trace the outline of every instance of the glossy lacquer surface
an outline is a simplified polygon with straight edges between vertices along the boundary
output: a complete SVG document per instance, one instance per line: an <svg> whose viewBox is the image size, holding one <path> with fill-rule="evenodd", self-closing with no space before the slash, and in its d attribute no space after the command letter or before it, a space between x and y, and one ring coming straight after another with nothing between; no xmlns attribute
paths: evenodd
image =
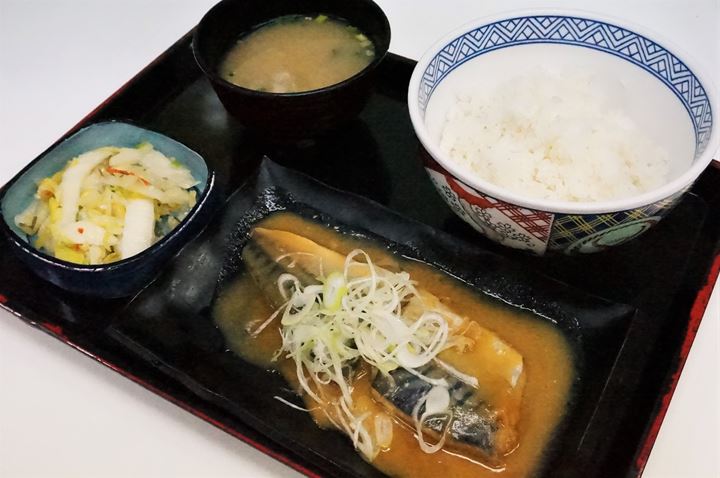
<svg viewBox="0 0 720 478"><path fill-rule="evenodd" d="M451 242L466 239L477 245L470 248L477 259L506 267L517 277L527 274L534 287L551 289L547 302L556 302L567 312L567 303L606 304L610 320L586 321L579 329L591 344L596 332L614 345L597 349L608 356L592 359L604 364L593 376L589 404L576 410L562 440L577 440L580 430L590 430L572 459L563 458L562 450L555 455L560 470L572 477L583 463L594 464L583 473L604 476L633 473L646 429L656 412L668 378L679 360L697 290L704 284L718 239L718 170L709 169L693 191L659 227L637 241L600 256L573 258L535 258L496 247L479 239L440 202L416 158L417 148L404 105L404 90L412 64L395 58L383 65L381 87L357 122L333 136L290 148L268 147L245 136L239 126L226 116L192 62L187 38L167 57L98 112L94 119L127 118L177 139L208 158L227 194L253 175L264 154L293 170L301 171L335 187L367 196L403 214L452 234ZM350 467L359 475L375 473L360 464L348 444L335 439L330 450L319 450L323 432L307 430L314 438L288 452L290 436L259 427L257 415L211 400L188 381L179 381L177 371L187 375L188 369L165 362L171 360L183 361L181 354L163 358L162 335L135 329L135 345L116 341L117 334L108 335L106 328L110 323L126 337L130 336L134 308L161 289L161 285L187 271L184 260L205 236L200 236L126 312L127 301L88 301L73 297L49 286L42 286L42 300L33 300L33 294L39 294L38 280L10 255L0 256L1 277L14 279L0 283L8 307L82 347L157 391L245 436L262 442L310 470L337 475ZM388 212L363 202L356 210L378 214L362 214L363 220L387 221ZM353 216L334 219L364 230L377 223L358 224ZM317 456L310 464L298 457L299 450L309 450ZM156 97L157 107L149 111L138 98ZM535 276L538 270L554 279L571 284L571 288ZM323 187L313 184L305 188L324 196ZM169 78L186 79L168 90ZM433 234L420 236L428 243L439 240ZM612 358L618 362L612 372L607 366ZM228 209L220 209L217 217L227 217ZM403 236L389 238L403 243Z"/></svg>

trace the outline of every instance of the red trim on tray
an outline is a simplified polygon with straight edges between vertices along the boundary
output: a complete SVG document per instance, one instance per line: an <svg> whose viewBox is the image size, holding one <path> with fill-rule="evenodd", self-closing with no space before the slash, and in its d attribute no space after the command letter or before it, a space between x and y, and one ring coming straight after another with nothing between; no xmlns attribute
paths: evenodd
<svg viewBox="0 0 720 478"><path fill-rule="evenodd" d="M670 378L668 388L661 400L659 409L645 436L642 447L636 457L635 465L638 472L637 476L641 475L645 467L667 411L681 374L708 304L715 284L720 274L720 254L717 254L714 258L705 284L697 294L691 309L687 332L682 344L679 356L678 366ZM715 167L720 168L720 162L713 161Z"/></svg>
<svg viewBox="0 0 720 478"><path fill-rule="evenodd" d="M6 296L2 294L0 294L0 304L6 304L8 300Z"/></svg>
<svg viewBox="0 0 720 478"><path fill-rule="evenodd" d="M68 342L67 342L96 360L105 366L145 388L149 391L163 398L227 433L237 438L261 452L283 463L310 478L322 478L320 475L295 462L286 456L250 438L231 427L194 408L185 402L178 399L125 370L106 360L101 357L96 356Z"/></svg>
<svg viewBox="0 0 720 478"><path fill-rule="evenodd" d="M47 322L38 325L44 329L67 343L71 343L68 342L61 326Z"/></svg>
<svg viewBox="0 0 720 478"><path fill-rule="evenodd" d="M63 333L62 327L46 322L38 324L40 328L56 337L63 342L112 370L138 384L153 393L163 398L227 433L237 438L261 452L294 469L310 478L321 478L323 477L286 456L250 438L231 427L209 416L138 377L109 361L90 352L67 338Z"/></svg>

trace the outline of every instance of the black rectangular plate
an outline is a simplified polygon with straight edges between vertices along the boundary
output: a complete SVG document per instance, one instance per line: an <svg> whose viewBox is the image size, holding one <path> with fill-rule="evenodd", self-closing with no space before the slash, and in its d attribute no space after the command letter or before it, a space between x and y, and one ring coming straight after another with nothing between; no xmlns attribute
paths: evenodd
<svg viewBox="0 0 720 478"><path fill-rule="evenodd" d="M642 470L720 268L718 253L720 233L720 169L711 165L691 191L667 218L641 238L598 255L574 257L536 257L497 246L476 234L447 208L429 182L417 156L418 145L408 117L405 93L414 62L391 54L381 67L379 88L360 118L330 136L293 147L270 147L252 140L232 118L228 117L193 61L188 34L67 134L91 122L113 119L129 120L172 137L200 153L217 172L219 182L228 196L253 175L264 155L341 190L362 195L401 213L404 220L416 220L473 244L490 257L502 256L534 274L541 273L576 289L604 299L604 303L627 304L638 312L613 333L623 338L610 352L614 361L604 380L594 384L592 409L582 411L582 434L572 441L574 448L558 452L558 464L565 473L602 476L635 476ZM130 300L102 301L75 297L39 280L8 253L0 254L0 304L23 320L37 326L159 394L307 474L342 474L346 467L319 453L310 461L293 447L288 436L275 434L259 425L251 415L226 406L179 376L160 357L160 341L140 343L128 349L108 333L108 324L132 323L124 312ZM180 268L192 245L169 266L157 282L166 281ZM160 293L153 285L144 294ZM158 352L156 357L147 356L146 351Z"/></svg>
<svg viewBox="0 0 720 478"><path fill-rule="evenodd" d="M553 454L546 467L553 476L572 476L581 465L578 452L594 442L589 437L606 436L614 431L607 417L595 417L617 355L636 311L633 307L613 303L581 293L564 284L546 278L500 256L474 247L445 233L408 219L364 198L328 188L301 174L266 161L248 183L235 193L210 227L188 246L167 272L136 298L110 328L109 333L147 361L152 363L208 401L229 412L286 447L298 451L331 476L378 477L378 472L360 458L348 439L338 439L337 434L320 430L307 414L298 412L273 398L278 395L292 401L294 397L278 374L255 367L230 352L212 317L213 299L224 284L241 268L240 252L253 224L276 211L289 211L352 236L372 239L397 255L424 261L461 279L499 305L533 312L536 320L549 321L563 333L573 348L578 378L573 387L570 411L558 435L552 442ZM586 456L596 456L593 449Z"/></svg>

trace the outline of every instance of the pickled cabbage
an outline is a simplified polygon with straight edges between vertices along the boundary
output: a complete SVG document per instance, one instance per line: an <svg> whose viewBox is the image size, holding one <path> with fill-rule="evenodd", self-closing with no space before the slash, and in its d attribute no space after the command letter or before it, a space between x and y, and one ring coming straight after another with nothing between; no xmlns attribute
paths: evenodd
<svg viewBox="0 0 720 478"><path fill-rule="evenodd" d="M28 235L35 247L60 259L81 264L104 264L127 258L144 250L180 223L197 201L195 187L198 183L189 170L173 159L156 150L150 143L143 143L134 148L107 146L88 151L70 160L63 169L39 182L34 201L21 213L15 217L15 224Z"/></svg>

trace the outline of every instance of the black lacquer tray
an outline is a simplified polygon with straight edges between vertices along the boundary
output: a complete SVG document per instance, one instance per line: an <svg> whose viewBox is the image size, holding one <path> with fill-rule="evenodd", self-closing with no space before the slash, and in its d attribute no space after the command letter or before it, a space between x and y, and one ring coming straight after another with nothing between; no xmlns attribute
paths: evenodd
<svg viewBox="0 0 720 478"><path fill-rule="evenodd" d="M428 179L417 156L418 146L407 113L405 93L414 62L391 54L381 66L378 90L359 119L326 137L289 147L267 146L250 138L225 112L194 62L188 34L68 133L96 120L125 119L174 138L200 153L216 171L219 184L227 198L250 179L248 188L257 183L259 165L265 154L285 167L271 166L272 171L281 171L285 182L304 184L302 191L314 191L306 202L338 199L365 212L375 211L372 221L394 216L392 212L357 196L367 197L398 213L397 220L428 235L428 240L453 243L477 258L501 264L500 269L516 279L523 275L560 304L585 304L585 310L601 312L580 322L585 365L603 364L594 373L585 373L579 396L587 399L567 416L545 472L546 476L638 476L645 464L720 269L720 170L714 162L671 214L641 238L598 255L537 257L497 246L476 234L446 207ZM73 296L39 280L8 252L0 254L0 304L21 319L49 333L145 387L306 474L325 476L373 476L378 473L358 459L346 441L327 450L317 450L328 432L308 430L299 438L261 425L250 407L229 403L230 391L221 397L195 385L201 376L167 348L163 336L135 321L149 299L167 300L165 285L180 277L198 248L212 241L234 209L223 206L217 211L218 220L176 257L153 283L135 299L97 300ZM345 222L361 229L377 225L362 215L349 212ZM238 371L258 378L263 371L244 369ZM233 208L245 189L233 197ZM338 189L328 189L309 177ZM372 230L382 237L387 230ZM240 366L233 361L226 370ZM402 243L402 237L387 238Z"/></svg>

